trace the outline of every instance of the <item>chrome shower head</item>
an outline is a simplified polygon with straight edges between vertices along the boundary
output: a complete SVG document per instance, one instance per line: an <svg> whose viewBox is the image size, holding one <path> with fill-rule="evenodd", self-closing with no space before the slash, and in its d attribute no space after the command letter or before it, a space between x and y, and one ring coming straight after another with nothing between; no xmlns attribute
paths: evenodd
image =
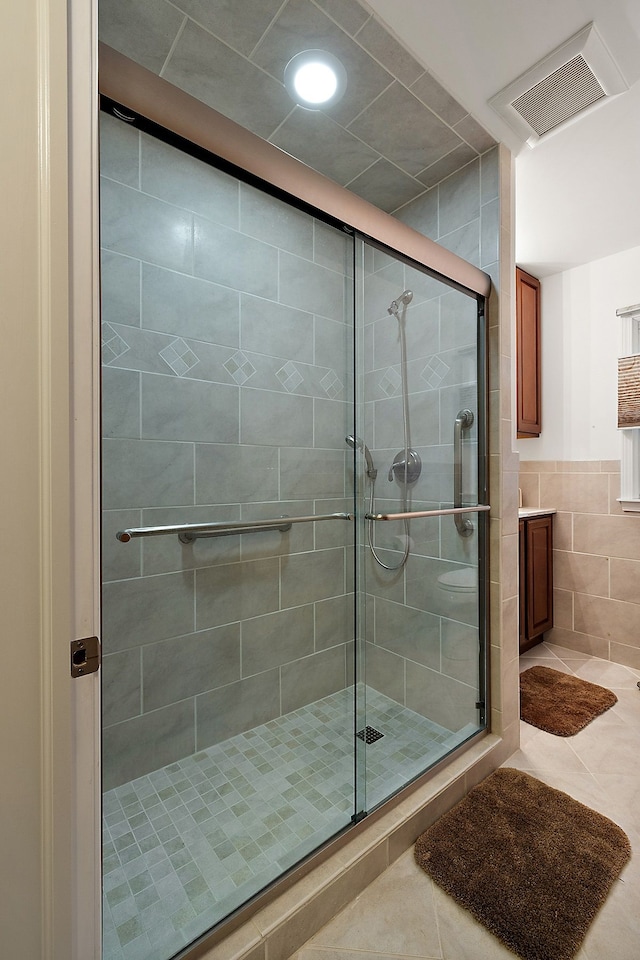
<svg viewBox="0 0 640 960"><path fill-rule="evenodd" d="M366 470L367 475L373 482L377 476L377 469L376 469L369 449L362 439L353 435L349 435L345 438L345 442L353 449L360 449L364 455L367 469Z"/></svg>
<svg viewBox="0 0 640 960"><path fill-rule="evenodd" d="M398 317L401 306L407 306L413 298L413 292L410 290L406 290L395 300L393 300L388 308L388 314Z"/></svg>

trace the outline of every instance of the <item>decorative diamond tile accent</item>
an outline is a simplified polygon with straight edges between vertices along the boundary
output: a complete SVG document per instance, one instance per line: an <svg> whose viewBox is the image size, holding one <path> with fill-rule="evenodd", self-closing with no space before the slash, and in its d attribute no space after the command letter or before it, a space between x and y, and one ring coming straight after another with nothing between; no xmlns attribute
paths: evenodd
<svg viewBox="0 0 640 960"><path fill-rule="evenodd" d="M131 348L114 328L107 322L103 322L101 334L102 342L102 358L105 365L110 363L119 358Z"/></svg>
<svg viewBox="0 0 640 960"><path fill-rule="evenodd" d="M177 338L159 352L160 357L164 360L177 376L183 376L199 362L199 358L182 338Z"/></svg>
<svg viewBox="0 0 640 960"><path fill-rule="evenodd" d="M276 372L276 376L288 392L292 392L303 382L304 378L296 366L292 361L287 361L287 363Z"/></svg>
<svg viewBox="0 0 640 960"><path fill-rule="evenodd" d="M424 369L422 370L421 375L430 387L437 388L445 377L451 368L439 357L435 356L430 358Z"/></svg>
<svg viewBox="0 0 640 960"><path fill-rule="evenodd" d="M321 385L330 399L335 399L341 392L343 388L343 384L334 370L329 370L320 381Z"/></svg>
<svg viewBox="0 0 640 960"><path fill-rule="evenodd" d="M392 367L388 367L379 383L380 387L387 397L391 397L397 394L402 382L401 377L397 370Z"/></svg>
<svg viewBox="0 0 640 960"><path fill-rule="evenodd" d="M242 385L254 375L256 371L255 367L242 351L236 351L223 365L227 371L238 385Z"/></svg>

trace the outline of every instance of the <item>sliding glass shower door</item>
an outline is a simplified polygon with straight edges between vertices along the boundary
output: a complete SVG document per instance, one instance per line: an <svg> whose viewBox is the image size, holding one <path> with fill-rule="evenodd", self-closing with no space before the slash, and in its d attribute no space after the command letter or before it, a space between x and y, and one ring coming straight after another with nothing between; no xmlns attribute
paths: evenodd
<svg viewBox="0 0 640 960"><path fill-rule="evenodd" d="M344 228L300 209L173 143L103 112L101 132L103 519L103 847L105 960L168 960L316 850L484 727L484 403L482 330L476 299Z"/></svg>
<svg viewBox="0 0 640 960"><path fill-rule="evenodd" d="M103 607L104 957L170 957L351 822L354 811L354 714L353 489L346 435L353 433L353 238L103 113L102 118L103 445Z"/></svg>
<svg viewBox="0 0 640 960"><path fill-rule="evenodd" d="M360 475L359 576L361 695L365 700L366 738L370 745L364 756L364 809L371 810L485 726L485 551L487 522L485 452L484 318L477 298L425 273L363 239L356 252L362 376L357 377L359 455L356 460Z"/></svg>

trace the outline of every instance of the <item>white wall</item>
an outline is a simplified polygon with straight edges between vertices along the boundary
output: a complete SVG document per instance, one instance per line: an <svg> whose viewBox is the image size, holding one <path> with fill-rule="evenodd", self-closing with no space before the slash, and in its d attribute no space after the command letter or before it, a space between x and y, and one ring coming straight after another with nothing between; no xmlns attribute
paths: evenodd
<svg viewBox="0 0 640 960"><path fill-rule="evenodd" d="M632 89L530 149L523 151L517 158L516 246L518 263L536 277L545 277L614 253L627 250L640 243L640 193L637 189L637 156L640 151L640 124L636 123L640 110L640 84L636 84ZM630 132L623 148L619 147L620 131Z"/></svg>
<svg viewBox="0 0 640 960"><path fill-rule="evenodd" d="M611 460L620 458L620 437L617 428L617 359L619 354L621 329L616 309L640 302L640 246L542 279L541 322L542 348L542 433L540 438L517 440L516 445L522 460Z"/></svg>

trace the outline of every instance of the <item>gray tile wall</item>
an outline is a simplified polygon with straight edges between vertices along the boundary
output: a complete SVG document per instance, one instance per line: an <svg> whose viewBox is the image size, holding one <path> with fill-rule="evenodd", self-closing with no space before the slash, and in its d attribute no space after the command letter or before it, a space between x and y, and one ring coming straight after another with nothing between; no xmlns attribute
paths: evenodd
<svg viewBox="0 0 640 960"><path fill-rule="evenodd" d="M242 0L241 5L222 0L100 0L99 39L135 61L384 210L392 212L490 148L495 142L404 46L386 30L366 2L344 0ZM312 112L292 102L283 85L284 69L293 55L310 48L327 50L342 62L349 76L344 99L326 109Z"/></svg>
<svg viewBox="0 0 640 960"><path fill-rule="evenodd" d="M245 519L349 510L351 457L343 441L352 427L352 320L345 282L354 262L349 240L342 234L111 118L102 114L103 377L104 641L104 782L107 789L339 689L351 675L353 623L349 524L294 525L291 531L210 539L183 546L175 536L118 543L114 534L125 526Z"/></svg>
<svg viewBox="0 0 640 960"><path fill-rule="evenodd" d="M170 760L330 692L352 679L351 531L338 524L298 525L289 532L203 540L185 547L172 537L118 544L114 533L125 526L349 510L351 454L344 450L344 436L351 431L352 320L345 291L352 264L344 236L103 115L104 516L106 781L110 786L153 768L157 758L153 745L169 714L186 725L170 737ZM387 482L388 467L402 444L398 323L386 313L388 304L407 286L415 291L407 316L411 437L423 460L424 472L412 492L412 509L429 509L452 502L452 423L460 406L475 406L475 302L372 249L365 256L364 434L378 464L377 508L400 510L397 485ZM476 718L476 598L442 589L439 575L475 565L475 537L460 540L450 519L414 521L411 528L412 556L402 574L387 575L367 557L367 682L440 724L458 729ZM400 218L498 277L498 151L489 151L400 211ZM377 529L377 543L391 562L398 556L400 524ZM464 490L472 490L476 478L468 473ZM473 430L467 463L474 459Z"/></svg>
<svg viewBox="0 0 640 960"><path fill-rule="evenodd" d="M387 481L388 469L396 453L403 448L398 325L385 308L406 288L415 291L406 315L410 440L424 462L421 477L412 488L410 509L419 510L451 506L453 494L453 426L457 411L466 406L476 413L476 302L375 251L367 252L365 268L365 343L364 432L379 471L376 483L376 510L402 510L398 484ZM366 683L449 729L457 730L477 721L478 648L477 643L477 593L463 593L442 582L441 576L460 570L474 582L478 532L466 539L460 538L451 518L413 520L410 527L411 555L404 570L387 574L367 556ZM488 272L497 284L499 231L498 210L498 154L495 148L454 174L398 213L400 219ZM403 543L402 523L377 524L376 541L386 562L397 563ZM476 426L467 434L463 492L475 491Z"/></svg>

